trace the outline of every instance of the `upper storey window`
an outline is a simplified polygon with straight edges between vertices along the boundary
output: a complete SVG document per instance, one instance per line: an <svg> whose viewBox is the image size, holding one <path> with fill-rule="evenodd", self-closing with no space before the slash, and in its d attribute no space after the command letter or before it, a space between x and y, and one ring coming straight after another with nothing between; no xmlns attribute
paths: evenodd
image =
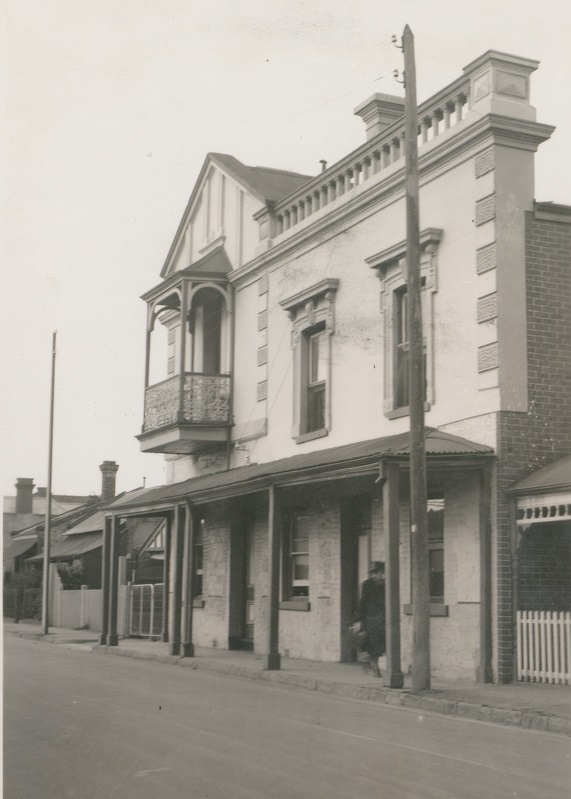
<svg viewBox="0 0 571 799"><path fill-rule="evenodd" d="M409 408L409 377L410 345L408 328L409 302L407 287L406 285L395 290L393 297L393 323L394 329L393 370L393 405L395 409ZM431 325L431 318L429 318L429 305L426 300L427 295L425 280L423 280L421 291L423 330L423 355L424 395L425 401L427 394L427 383L426 379L427 371L427 332Z"/></svg>
<svg viewBox="0 0 571 799"><path fill-rule="evenodd" d="M329 335L325 329L325 325L321 324L314 332L308 332L307 341L307 358L304 368L307 378L307 385L305 389L306 399L306 424L307 432L325 429L327 384L329 368Z"/></svg>
<svg viewBox="0 0 571 799"><path fill-rule="evenodd" d="M388 418L395 418L409 414L409 376L410 344L408 330L409 300L407 286L406 242L402 242L393 247L366 259L367 264L378 270L378 275L381 281L381 308L383 319L384 347L384 390L383 411ZM421 299L422 305L424 382L426 410L435 402L434 369L434 301L437 290L437 253L442 231L438 229L428 229L421 232Z"/></svg>
<svg viewBox="0 0 571 799"><path fill-rule="evenodd" d="M280 302L281 306L288 311L292 324L292 345L294 356L294 384L292 436L299 443L319 437L327 435L331 427L331 358L332 338L334 331L334 300L339 283L338 279L327 279Z"/></svg>
<svg viewBox="0 0 571 799"><path fill-rule="evenodd" d="M217 374L221 372L222 329L223 325L223 298L219 291L211 288L204 288L197 292L193 300L189 316L191 335L191 371L209 374Z"/></svg>

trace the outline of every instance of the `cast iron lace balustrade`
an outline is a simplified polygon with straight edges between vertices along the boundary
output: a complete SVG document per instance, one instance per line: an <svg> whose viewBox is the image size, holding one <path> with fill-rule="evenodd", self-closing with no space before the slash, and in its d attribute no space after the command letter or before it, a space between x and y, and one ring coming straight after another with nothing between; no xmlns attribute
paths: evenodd
<svg viewBox="0 0 571 799"><path fill-rule="evenodd" d="M227 424L230 420L230 375L212 375L192 373L185 373L183 393L182 408L180 408L180 376L173 377L147 388L145 394L145 407L143 432L149 432L172 424Z"/></svg>

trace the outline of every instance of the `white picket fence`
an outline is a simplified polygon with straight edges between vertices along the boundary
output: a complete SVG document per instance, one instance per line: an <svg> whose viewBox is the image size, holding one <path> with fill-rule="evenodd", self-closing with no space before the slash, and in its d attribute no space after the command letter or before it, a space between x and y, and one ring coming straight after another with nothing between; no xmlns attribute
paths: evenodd
<svg viewBox="0 0 571 799"><path fill-rule="evenodd" d="M571 612L525 611L517 611L517 679L523 681L564 684L571 684Z"/></svg>

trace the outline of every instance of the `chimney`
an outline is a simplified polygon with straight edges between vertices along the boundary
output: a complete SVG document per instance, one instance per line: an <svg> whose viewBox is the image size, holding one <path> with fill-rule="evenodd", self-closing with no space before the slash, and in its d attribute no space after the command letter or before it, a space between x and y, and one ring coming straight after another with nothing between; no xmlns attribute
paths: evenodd
<svg viewBox="0 0 571 799"><path fill-rule="evenodd" d="M16 513L29 514L33 513L33 499L32 497L34 485L33 478L17 478L16 486Z"/></svg>
<svg viewBox="0 0 571 799"><path fill-rule="evenodd" d="M387 94L375 93L370 97L354 109L354 114L360 116L364 121L366 125L367 141L373 138L383 131L398 120L404 118L404 98Z"/></svg>
<svg viewBox="0 0 571 799"><path fill-rule="evenodd" d="M102 473L102 479L101 500L104 502L109 502L115 497L116 489L116 474L119 468L115 461L104 461L99 467Z"/></svg>

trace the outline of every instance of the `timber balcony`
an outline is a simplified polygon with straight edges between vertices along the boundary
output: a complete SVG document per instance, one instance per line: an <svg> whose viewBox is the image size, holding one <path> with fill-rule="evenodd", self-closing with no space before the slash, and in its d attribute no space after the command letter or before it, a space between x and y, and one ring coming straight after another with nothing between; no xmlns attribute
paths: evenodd
<svg viewBox="0 0 571 799"><path fill-rule="evenodd" d="M223 250L218 248L190 266L167 276L164 281L142 297L147 303L147 329L144 414L141 434L137 436L142 452L176 454L191 454L228 440L232 423L232 356L233 350L232 329L233 301L227 278L231 266Z"/></svg>
<svg viewBox="0 0 571 799"><path fill-rule="evenodd" d="M143 429L138 438L143 452L188 453L195 451L208 443L225 442L231 421L231 380L229 374L210 374L185 372L182 376L176 375L157 384L148 386L145 391L145 399Z"/></svg>

